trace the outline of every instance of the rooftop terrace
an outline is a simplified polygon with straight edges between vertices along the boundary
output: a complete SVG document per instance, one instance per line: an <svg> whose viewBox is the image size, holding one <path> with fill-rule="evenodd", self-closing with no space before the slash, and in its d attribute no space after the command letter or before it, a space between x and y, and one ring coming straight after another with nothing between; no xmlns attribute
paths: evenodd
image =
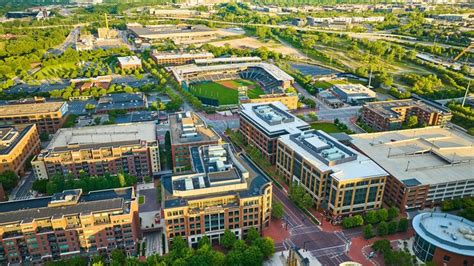
<svg viewBox="0 0 474 266"><path fill-rule="evenodd" d="M474 173L472 170L474 166L474 138L471 136L459 130L451 128L433 127L425 127L427 128L411 129L394 131L371 133L351 135L353 145L363 152L393 176L403 182L407 182L411 184L419 184L430 185L474 178Z"/></svg>

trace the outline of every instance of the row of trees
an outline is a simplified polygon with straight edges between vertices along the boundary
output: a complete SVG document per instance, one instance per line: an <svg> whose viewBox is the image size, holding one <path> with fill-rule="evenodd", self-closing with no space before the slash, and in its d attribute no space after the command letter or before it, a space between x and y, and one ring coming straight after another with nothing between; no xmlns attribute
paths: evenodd
<svg viewBox="0 0 474 266"><path fill-rule="evenodd" d="M452 122L464 128L469 131L468 132L469 134L474 135L474 110L472 107L468 106L462 107L462 105L456 102L450 102L448 105L453 115L451 122Z"/></svg>
<svg viewBox="0 0 474 266"><path fill-rule="evenodd" d="M365 223L368 224L376 224L380 222L385 222L390 221L396 218L399 214L399 210L393 206L388 209L383 208L378 210L371 210L366 213L362 219L362 215L357 215L350 217L344 217L342 224L344 228L351 228L361 226Z"/></svg>
<svg viewBox="0 0 474 266"><path fill-rule="evenodd" d="M58 192L71 189L81 189L85 192L107 189L134 186L137 182L137 178L128 174L120 173L116 175L105 174L104 176L89 176L83 172L79 178L75 178L72 176L63 176L58 174L49 179L38 179L33 184L32 189L41 193L51 195Z"/></svg>
<svg viewBox="0 0 474 266"><path fill-rule="evenodd" d="M406 232L408 228L408 220L405 218L401 218L398 222L396 221L387 222L383 221L378 224L376 228L377 230L377 235L382 237L388 235L393 234L399 232ZM374 227L372 224L369 224L364 227L364 237L367 239L371 238L375 236Z"/></svg>
<svg viewBox="0 0 474 266"><path fill-rule="evenodd" d="M444 200L441 206L441 210L445 212L456 212L456 214L469 220L474 221L474 198L461 198L463 199Z"/></svg>

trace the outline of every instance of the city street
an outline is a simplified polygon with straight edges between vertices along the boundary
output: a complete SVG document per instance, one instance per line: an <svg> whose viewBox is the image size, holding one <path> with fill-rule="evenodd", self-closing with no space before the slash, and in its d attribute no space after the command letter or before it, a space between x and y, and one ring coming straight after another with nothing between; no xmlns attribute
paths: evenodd
<svg viewBox="0 0 474 266"><path fill-rule="evenodd" d="M10 200L22 200L27 199L33 196L31 190L32 185L35 179L33 171L29 172L28 172L26 176L21 179L19 183L12 191L12 192L10 196Z"/></svg>
<svg viewBox="0 0 474 266"><path fill-rule="evenodd" d="M295 246L310 251L312 255L316 257L324 265L339 265L341 262L350 260L347 254L350 244L342 232L325 232L320 229L322 228L311 221L288 197L286 192L274 185L273 188L273 200L281 202L284 209L285 215L282 220L281 229L277 234L283 234L281 230L287 231L290 235L282 242L275 241L276 252L288 249ZM240 158L245 161L255 174L267 176L262 170L261 170L249 159L241 153Z"/></svg>

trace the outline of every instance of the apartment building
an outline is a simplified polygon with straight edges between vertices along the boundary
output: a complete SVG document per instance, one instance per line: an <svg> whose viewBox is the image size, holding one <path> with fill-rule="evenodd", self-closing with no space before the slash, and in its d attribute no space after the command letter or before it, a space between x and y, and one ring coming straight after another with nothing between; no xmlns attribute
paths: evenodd
<svg viewBox="0 0 474 266"><path fill-rule="evenodd" d="M40 134L43 133L54 134L63 124L66 118L66 114L68 110L68 106L66 102L39 102L41 103L18 104L0 105L0 125L27 124L36 124Z"/></svg>
<svg viewBox="0 0 474 266"><path fill-rule="evenodd" d="M38 130L35 124L24 124L26 125L4 126L0 126L0 173L7 171L12 171L19 175L25 174L25 164L33 156L40 152L40 142Z"/></svg>
<svg viewBox="0 0 474 266"><path fill-rule="evenodd" d="M213 54L208 52L198 53L179 53L161 52L155 51L152 52L151 57L157 64L162 65L180 65L193 63L196 60L208 60L214 58Z"/></svg>
<svg viewBox="0 0 474 266"><path fill-rule="evenodd" d="M83 173L95 176L101 176L105 174L113 175L123 172L141 178L155 174L160 171L159 147L157 140L155 122L144 122L140 123L131 123L101 126L95 126L79 128L70 128L60 129L49 143L48 147L33 159L32 164L37 179L50 178L56 174L69 175L78 177Z"/></svg>
<svg viewBox="0 0 474 266"><path fill-rule="evenodd" d="M298 183L311 195L317 208L327 209L332 216L346 215L382 207L382 202L386 179L388 174L374 162L365 156L341 143L323 131L306 131L282 136L278 140L276 163L277 171L289 181Z"/></svg>
<svg viewBox="0 0 474 266"><path fill-rule="evenodd" d="M406 100L401 100L389 101L366 103L362 109L360 119L366 124L377 131L397 130L402 128L403 124L412 116L417 117L419 125L434 126L444 125L451 120L452 115L449 109L439 105L436 105L428 101L408 99Z"/></svg>
<svg viewBox="0 0 474 266"><path fill-rule="evenodd" d="M217 133L212 129L207 127L205 123L196 113L188 112L183 112L169 115L170 134L171 140L171 149L173 164L173 171L176 173L190 171L192 167L191 160L190 148L199 146L216 144L220 143L221 139Z"/></svg>
<svg viewBox="0 0 474 266"><path fill-rule="evenodd" d="M396 204L402 211L410 209L421 209L434 206L445 200L466 197L474 197L474 138L455 128L427 127L423 128L351 135L353 146L364 153L389 173L385 192L384 201L391 204Z"/></svg>
<svg viewBox="0 0 474 266"><path fill-rule="evenodd" d="M259 150L267 160L273 164L275 163L277 148L277 139L283 135L296 133L310 128L309 124L300 119L288 112L288 108L281 102L274 102L270 103L256 103L242 104L240 110L240 126L239 131L242 135L245 141Z"/></svg>
<svg viewBox="0 0 474 266"><path fill-rule="evenodd" d="M163 204L166 240L170 241L177 236L181 236L187 240L190 246L195 246L205 234L214 243L218 243L225 230L228 229L235 233L240 240L252 226L260 231L269 225L271 217L272 183L264 177L249 170L248 161L234 154L229 144L221 145L207 145L191 148L193 172L189 174L178 174L162 178Z"/></svg>
<svg viewBox="0 0 474 266"><path fill-rule="evenodd" d="M25 200L0 203L0 265L14 265L43 264L49 261L59 260L82 255L91 256L99 253L106 255L114 249L122 249L130 256L136 254L136 244L139 234L138 204L133 187L126 188L96 191L84 193L79 189L57 193L52 196Z"/></svg>

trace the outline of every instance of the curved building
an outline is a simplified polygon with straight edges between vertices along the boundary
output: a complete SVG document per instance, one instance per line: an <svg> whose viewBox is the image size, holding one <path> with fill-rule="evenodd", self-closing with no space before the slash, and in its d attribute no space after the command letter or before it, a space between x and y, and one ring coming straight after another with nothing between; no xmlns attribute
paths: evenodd
<svg viewBox="0 0 474 266"><path fill-rule="evenodd" d="M444 213L423 213L414 217L413 222L413 227L416 233L413 247L413 251L419 259L425 262L432 261L437 265L474 265L474 223L462 217Z"/></svg>

